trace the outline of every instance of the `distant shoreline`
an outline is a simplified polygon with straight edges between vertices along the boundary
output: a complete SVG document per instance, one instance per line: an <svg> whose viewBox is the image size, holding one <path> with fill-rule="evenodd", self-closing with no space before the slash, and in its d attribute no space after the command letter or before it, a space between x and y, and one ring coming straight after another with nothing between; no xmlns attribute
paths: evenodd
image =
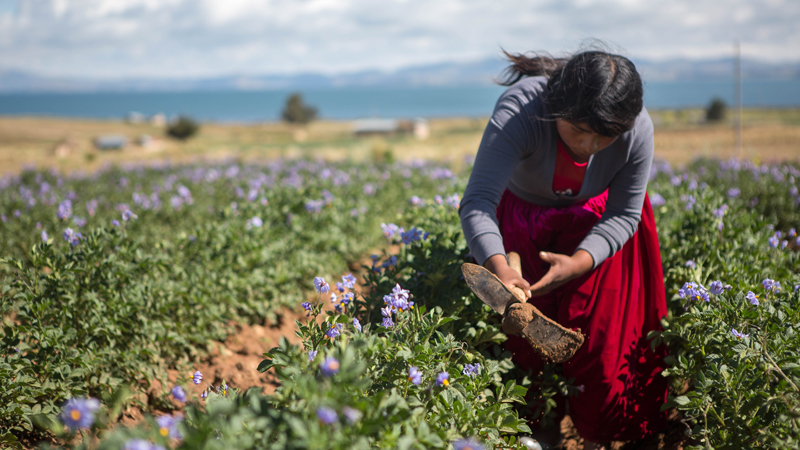
<svg viewBox="0 0 800 450"><path fill-rule="evenodd" d="M125 117L87 117L73 116L18 114L0 114L0 120L34 120L67 122L123 124L130 123ZM251 121L221 120L206 120L198 119L199 123L221 126L247 126L270 125L286 124L280 120L271 119ZM800 105L795 106L772 106L768 107L748 106L743 106L742 111L748 115L752 115L762 112L769 112L788 113L797 112L800 116ZM647 108L652 117L666 113L685 113L704 114L705 107L696 107L670 108ZM490 115L463 115L424 117L423 118L430 121L478 120L488 120ZM359 119L372 117L366 116L365 117L340 119L322 117L314 122L316 123L347 124ZM415 117L406 116L386 117L379 116L375 118L390 119L410 119ZM733 111L732 106L728 105L728 115L732 117ZM147 119L141 123L147 125Z"/></svg>
<svg viewBox="0 0 800 450"><path fill-rule="evenodd" d="M273 122L279 119L287 98L294 89L264 91L228 91L121 93L0 94L0 115L93 118L123 118L132 113L146 117L161 114L169 118L183 113L203 122L232 123L254 123ZM347 120L372 117L389 118L409 118L488 117L505 88L501 86L485 86L453 87L388 88L380 87L308 89L301 92L305 104L317 107L320 118L327 120ZM720 98L730 106L734 103L734 87L732 82L685 81L679 82L645 83L645 107L654 110L704 108L715 98ZM743 81L742 104L749 108L800 108L800 79L762 81L748 80Z"/></svg>

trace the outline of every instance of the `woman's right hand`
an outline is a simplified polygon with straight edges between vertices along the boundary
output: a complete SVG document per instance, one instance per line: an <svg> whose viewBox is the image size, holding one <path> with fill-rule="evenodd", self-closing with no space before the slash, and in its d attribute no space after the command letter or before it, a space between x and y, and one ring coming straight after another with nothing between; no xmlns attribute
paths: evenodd
<svg viewBox="0 0 800 450"><path fill-rule="evenodd" d="M508 287L516 286L524 292L527 298L531 298L530 285L522 276L509 266L505 255L498 254L492 256L485 261L484 267L494 274Z"/></svg>

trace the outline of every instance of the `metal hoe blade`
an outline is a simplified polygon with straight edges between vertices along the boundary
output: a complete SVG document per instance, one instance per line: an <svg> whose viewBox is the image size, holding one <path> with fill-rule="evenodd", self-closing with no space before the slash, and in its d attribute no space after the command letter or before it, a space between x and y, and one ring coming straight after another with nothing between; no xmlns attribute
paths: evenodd
<svg viewBox="0 0 800 450"><path fill-rule="evenodd" d="M481 266L469 263L464 263L461 268L466 281L471 290L487 305L500 314L504 314L507 306L512 303L520 301L503 282L488 270Z"/></svg>

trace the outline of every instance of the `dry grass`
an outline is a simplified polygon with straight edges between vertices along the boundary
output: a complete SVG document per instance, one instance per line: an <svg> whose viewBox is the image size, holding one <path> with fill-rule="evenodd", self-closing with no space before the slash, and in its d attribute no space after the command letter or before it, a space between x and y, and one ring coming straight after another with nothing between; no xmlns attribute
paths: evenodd
<svg viewBox="0 0 800 450"><path fill-rule="evenodd" d="M325 121L313 123L307 127L296 127L280 123L237 125L204 123L199 134L185 143L165 137L163 129L146 124L130 124L118 121L79 120L50 118L2 117L0 122L0 173L14 173L26 166L53 167L63 171L93 170L107 164L120 164L158 160L169 160L176 162L232 158L243 161L270 159L278 157L307 157L329 159L377 160L388 157L397 159L432 158L450 161L457 165L477 150L487 119L456 118L431 120L431 138L421 141L409 136L395 136L358 138L352 135L350 122ZM734 148L735 136L730 122L716 125L701 124L702 110L672 111L650 111L656 125L656 155L679 165L701 156L712 157L739 156L761 160L782 159L797 160L800 156L800 110L744 110L743 150L740 156ZM125 135L133 144L121 151L98 151L92 144L94 137L109 134ZM135 145L136 138L144 134L153 136L156 142L150 149ZM64 142L59 154L54 150Z"/></svg>

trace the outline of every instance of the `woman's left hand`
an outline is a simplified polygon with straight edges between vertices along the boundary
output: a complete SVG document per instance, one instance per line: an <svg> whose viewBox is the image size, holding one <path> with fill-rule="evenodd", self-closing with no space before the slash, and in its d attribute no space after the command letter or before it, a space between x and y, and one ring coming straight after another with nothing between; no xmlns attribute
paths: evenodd
<svg viewBox="0 0 800 450"><path fill-rule="evenodd" d="M584 250L579 250L572 256L546 252L540 252L540 258L544 261L551 264L549 271L538 281L532 285L530 291L532 296L538 296L543 295L559 287L567 282L580 276L591 270L593 263L593 259L589 253Z"/></svg>

